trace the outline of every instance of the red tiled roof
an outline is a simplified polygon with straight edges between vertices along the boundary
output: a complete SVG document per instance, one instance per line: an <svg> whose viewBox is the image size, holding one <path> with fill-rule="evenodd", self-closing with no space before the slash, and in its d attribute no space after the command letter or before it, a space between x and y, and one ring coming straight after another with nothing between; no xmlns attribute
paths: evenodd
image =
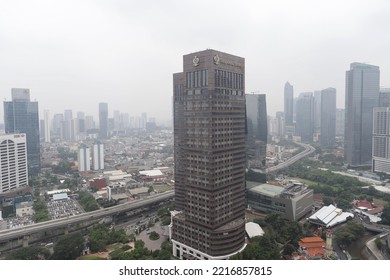
<svg viewBox="0 0 390 280"><path fill-rule="evenodd" d="M366 207L368 209L373 209L373 207L371 203L369 201L365 200L361 200L357 201L355 205L357 206L355 207Z"/></svg>
<svg viewBox="0 0 390 280"><path fill-rule="evenodd" d="M320 237L314 236L316 237L305 237L301 239L300 239L299 243L303 243L307 244L321 242L325 243L323 239Z"/></svg>
<svg viewBox="0 0 390 280"><path fill-rule="evenodd" d="M299 242L299 246L305 248L310 256L317 256L321 255L321 256L325 254L325 250L324 248L326 244L322 238L320 237L304 237L306 238L302 238Z"/></svg>
<svg viewBox="0 0 390 280"><path fill-rule="evenodd" d="M366 212L368 212L368 213L373 215L383 212L384 207L383 206L379 206L379 207L374 208Z"/></svg>
<svg viewBox="0 0 390 280"><path fill-rule="evenodd" d="M322 202L323 200L323 194L319 194L315 193L314 195L313 193L313 199L316 201L318 201Z"/></svg>

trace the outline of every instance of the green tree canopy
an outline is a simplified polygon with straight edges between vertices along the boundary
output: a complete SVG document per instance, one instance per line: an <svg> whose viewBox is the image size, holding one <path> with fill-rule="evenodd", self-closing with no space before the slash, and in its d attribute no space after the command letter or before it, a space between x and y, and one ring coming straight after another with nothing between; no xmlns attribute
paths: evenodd
<svg viewBox="0 0 390 280"><path fill-rule="evenodd" d="M30 246L28 247L19 249L7 255L6 259L9 260L42 260L49 259L51 254L50 251L46 248L42 248L35 246Z"/></svg>
<svg viewBox="0 0 390 280"><path fill-rule="evenodd" d="M54 252L52 256L52 259L57 260L74 260L81 255L81 253L84 248L84 239L81 233L72 233L61 237L55 245L54 248Z"/></svg>

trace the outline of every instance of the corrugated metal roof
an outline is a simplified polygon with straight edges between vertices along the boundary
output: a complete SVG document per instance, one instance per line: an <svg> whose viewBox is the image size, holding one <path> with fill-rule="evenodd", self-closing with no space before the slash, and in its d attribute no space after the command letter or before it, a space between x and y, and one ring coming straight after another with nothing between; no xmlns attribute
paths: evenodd
<svg viewBox="0 0 390 280"><path fill-rule="evenodd" d="M259 224L253 222L249 222L245 224L245 229L250 239L251 238L256 236L260 236L264 235L264 231L262 229Z"/></svg>
<svg viewBox="0 0 390 280"><path fill-rule="evenodd" d="M57 194L54 194L53 196L53 200L57 200L68 199L68 197L67 193L61 193Z"/></svg>

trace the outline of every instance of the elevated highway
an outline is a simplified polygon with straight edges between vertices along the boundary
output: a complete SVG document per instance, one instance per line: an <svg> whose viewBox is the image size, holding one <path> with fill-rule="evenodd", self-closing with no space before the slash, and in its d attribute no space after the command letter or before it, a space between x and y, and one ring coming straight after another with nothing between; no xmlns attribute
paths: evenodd
<svg viewBox="0 0 390 280"><path fill-rule="evenodd" d="M315 152L315 148L308 144L297 142L293 142L296 144L304 148L305 150L298 154L277 165L266 169L267 174L268 173L275 172L279 170L283 169L291 165L301 159Z"/></svg>
<svg viewBox="0 0 390 280"><path fill-rule="evenodd" d="M125 212L151 205L156 204L165 200L173 198L174 194L173 190L147 197L143 199L114 206L109 208L101 209L95 211L84 213L74 216L53 220L43 222L25 226L20 228L14 229L9 229L0 231L0 243L9 242L9 241L26 237L35 233L42 232L59 228L66 228L72 225L79 224L86 222L103 218L107 216L111 216L123 212Z"/></svg>

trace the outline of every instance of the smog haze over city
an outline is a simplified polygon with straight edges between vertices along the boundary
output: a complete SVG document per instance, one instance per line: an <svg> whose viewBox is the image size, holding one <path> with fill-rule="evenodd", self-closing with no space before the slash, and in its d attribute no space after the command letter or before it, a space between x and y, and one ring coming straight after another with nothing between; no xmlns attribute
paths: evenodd
<svg viewBox="0 0 390 280"><path fill-rule="evenodd" d="M245 57L246 69L246 92L266 93L269 116L283 110L283 87L287 80L294 86L294 94L334 87L337 91L337 108L344 108L345 74L352 62L361 62L380 66L382 87L390 87L390 63L388 56L390 41L388 34L390 2L386 1L245 1L126 1L122 0L108 1L57 1L41 0L35 1L18 0L0 2L0 90L3 100L11 100L11 88L29 88L32 100L38 101L41 119L45 109L54 114L69 109L97 116L99 102L108 102L110 116L115 109L135 116L145 112L161 121L172 120L172 73L179 72L182 64L182 55L209 48ZM0 107L0 122L3 122L3 106Z"/></svg>

